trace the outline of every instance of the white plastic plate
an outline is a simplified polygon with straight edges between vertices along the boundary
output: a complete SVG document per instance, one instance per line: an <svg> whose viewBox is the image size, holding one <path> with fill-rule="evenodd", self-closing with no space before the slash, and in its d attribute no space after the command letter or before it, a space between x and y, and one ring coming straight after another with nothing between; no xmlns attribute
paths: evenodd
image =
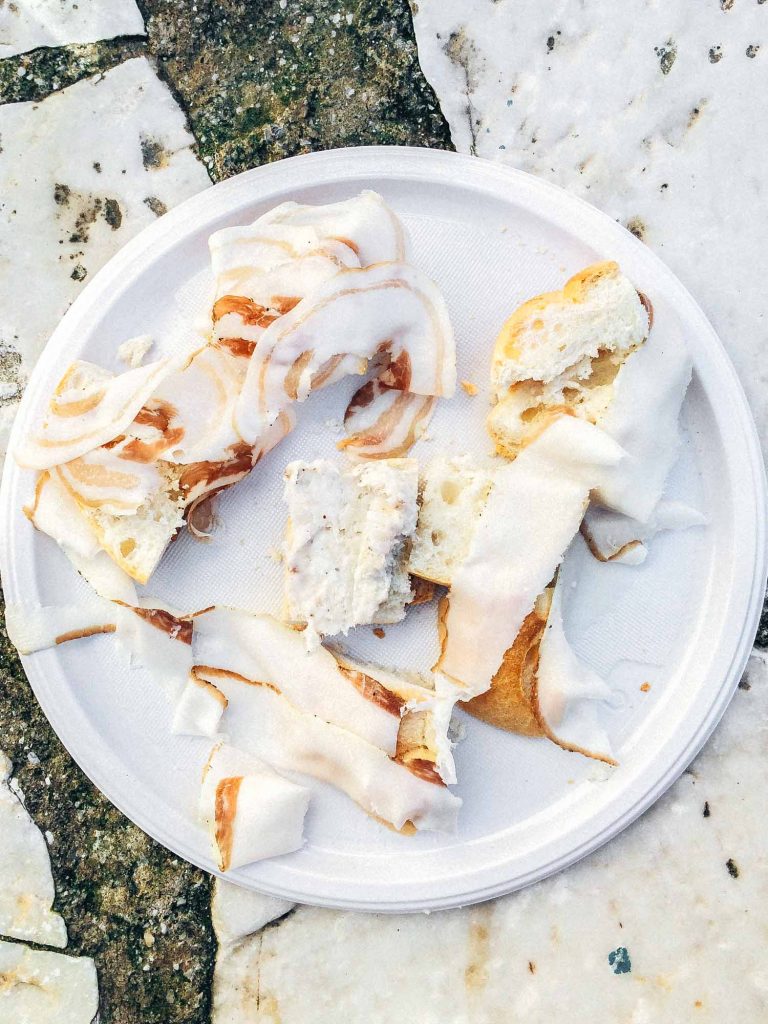
<svg viewBox="0 0 768 1024"><path fill-rule="evenodd" d="M617 834L652 803L684 769L715 727L743 670L757 625L766 576L765 483L756 432L731 364L710 325L685 289L646 247L606 216L546 182L472 158L418 149L370 148L303 156L241 174L182 204L132 241L88 285L54 333L31 378L14 427L12 444L28 430L68 363L79 356L118 369L116 347L134 334L153 333L159 353L191 342L210 309L207 237L217 228L246 222L288 198L313 203L341 200L366 187L381 192L410 229L417 261L444 289L456 329L460 378L480 385L480 395L444 402L415 454L490 450L483 423L488 401L489 353L499 326L516 305L597 259L613 258L665 316L675 315L696 364L683 415L687 443L669 491L705 511L707 527L656 537L647 562L638 568L598 564L577 539L566 561L571 593L566 626L579 653L609 678L616 695L607 720L620 765L615 771L541 740L510 736L462 715L465 738L456 751L463 807L458 834L401 837L376 824L342 794L314 782L304 850L231 873L232 881L295 901L389 912L457 906L511 891L565 867ZM199 774L211 742L170 735L171 710L152 677L128 666L109 635L26 656L23 664L41 705L71 754L100 789L132 820L171 850L211 872L216 871L206 836L196 819ZM274 557L285 519L280 497L282 468L293 457L336 456L337 423L356 381L348 381L312 397L294 434L221 501L216 539L204 545L184 535L172 546L147 592L188 610L217 603L278 610L281 570ZM0 547L6 601L69 602L86 588L52 541L34 531L21 512L34 480L8 459L2 481ZM424 606L380 640L361 628L349 639L353 651L382 663L426 668L435 652L434 606Z"/></svg>

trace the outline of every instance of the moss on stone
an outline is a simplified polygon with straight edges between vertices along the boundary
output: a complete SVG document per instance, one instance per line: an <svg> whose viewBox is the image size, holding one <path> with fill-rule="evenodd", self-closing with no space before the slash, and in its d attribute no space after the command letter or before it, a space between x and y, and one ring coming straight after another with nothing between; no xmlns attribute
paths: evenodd
<svg viewBox="0 0 768 1024"><path fill-rule="evenodd" d="M256 4L236 0L199 0L194 9L181 6L174 0L139 0L147 19L151 51L160 70L186 109L203 159L216 180L265 162L313 150L355 145L392 144L450 147L450 136L435 96L419 67L409 7L406 0L270 0Z"/></svg>

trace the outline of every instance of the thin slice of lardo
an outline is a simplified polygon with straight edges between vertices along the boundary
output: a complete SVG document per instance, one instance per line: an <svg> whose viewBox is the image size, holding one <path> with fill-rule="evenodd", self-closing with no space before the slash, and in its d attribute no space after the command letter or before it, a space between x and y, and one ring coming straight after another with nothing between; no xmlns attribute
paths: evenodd
<svg viewBox="0 0 768 1024"><path fill-rule="evenodd" d="M366 190L348 200L326 205L304 205L293 202L284 203L262 216L256 223L260 225L273 224L313 227L323 239L332 239L348 245L358 256L361 266L387 261L402 261L409 257L407 235L398 217L377 192Z"/></svg>
<svg viewBox="0 0 768 1024"><path fill-rule="evenodd" d="M247 439L257 438L292 401L304 401L311 391L340 379L343 375L364 373L372 359L388 364L390 373L385 382L420 395L451 396L455 388L455 350L452 330L444 300L436 285L415 267L401 263L385 263L363 269L342 271L265 330L251 359L239 402L236 423L241 436Z"/></svg>
<svg viewBox="0 0 768 1024"><path fill-rule="evenodd" d="M221 742L212 749L203 771L200 805L200 820L207 826L220 870L224 871L260 860L293 852L303 846L303 824L310 798L309 790L286 779L252 755Z"/></svg>
<svg viewBox="0 0 768 1024"><path fill-rule="evenodd" d="M463 706L471 714L499 728L529 736L545 736L564 749L615 764L610 742L601 719L601 713L610 697L610 690L606 682L576 656L566 637L562 615L563 586L559 581L539 596L533 610L526 618L511 648L506 651L501 665L488 690Z"/></svg>
<svg viewBox="0 0 768 1024"><path fill-rule="evenodd" d="M358 624L386 624L401 621L413 594L405 563L408 545L416 525L417 509L418 468L414 459L391 459L347 468L329 460L291 463L286 467L284 497L289 510L284 547L286 614L291 621L307 626L304 635L309 646L316 646L321 636L345 633Z"/></svg>
<svg viewBox="0 0 768 1024"><path fill-rule="evenodd" d="M539 596L551 580L583 518L591 491L603 470L620 462L624 454L616 443L596 427L568 415L555 421L512 462L499 469L464 560L454 572L445 621L446 637L438 667L469 697L487 691L504 655Z"/></svg>
<svg viewBox="0 0 768 1024"><path fill-rule="evenodd" d="M692 374L691 357L668 311L662 310L656 313L653 329L647 342L628 358L616 376L611 401L598 423L628 454L627 459L606 474L595 494L598 503L643 522L648 522L662 497L668 476L681 451L680 412Z"/></svg>
<svg viewBox="0 0 768 1024"><path fill-rule="evenodd" d="M134 581L109 556L102 548L82 509L54 472L44 471L38 476L33 503L24 509L25 514L36 528L56 541L77 570L97 593L101 597L130 604L138 604Z"/></svg>
<svg viewBox="0 0 768 1024"><path fill-rule="evenodd" d="M434 459L421 468L419 487L419 515L408 561L408 571L421 578L450 587L454 571L466 556L475 527L492 487L494 471L503 463L495 463L490 460L479 462L471 457L464 456L442 456Z"/></svg>
<svg viewBox="0 0 768 1024"><path fill-rule="evenodd" d="M215 282L215 298L212 314L214 343L240 357L250 357L265 328L297 304L300 299L345 267L360 267L360 262L352 248L340 241L322 239L313 228L285 225L265 225L257 222L249 226L224 229L214 234L209 241Z"/></svg>
<svg viewBox="0 0 768 1024"><path fill-rule="evenodd" d="M97 972L93 958L77 957L51 951L32 949L23 944L0 941L0 1020L8 1024L91 1024L97 1014L99 999Z"/></svg>
<svg viewBox="0 0 768 1024"><path fill-rule="evenodd" d="M176 367L177 361L166 358L114 375L92 363L77 361L69 367L56 388L39 429L17 447L14 453L18 463L27 468L46 469L68 462L112 440L128 427L164 377Z"/></svg>
<svg viewBox="0 0 768 1024"><path fill-rule="evenodd" d="M336 445L353 459L363 460L401 457L405 455L426 430L436 407L437 399L432 396L419 395L394 388L383 383L379 376L365 383L353 396L344 415L345 438Z"/></svg>
<svg viewBox="0 0 768 1024"><path fill-rule="evenodd" d="M415 829L454 831L461 801L434 777L427 780L356 734L300 709L269 684L253 685L231 676L216 678L216 683L229 701L224 723L231 742L281 771L297 771L329 783L346 793L369 814L397 830L411 832Z"/></svg>
<svg viewBox="0 0 768 1024"><path fill-rule="evenodd" d="M227 678L240 680L243 687L267 684L274 686L296 707L353 732L373 745L391 754L395 754L401 713L405 703L379 688L362 686L342 671L332 653L322 647L307 651L301 632L283 624L271 616L218 607L196 616L193 622L192 651L196 674L220 687ZM228 714L227 721L231 724L232 714Z"/></svg>
<svg viewBox="0 0 768 1024"><path fill-rule="evenodd" d="M12 791L9 785L12 767L10 760L0 751L0 935L62 948L67 945L67 933L63 918L51 909L55 894L49 856L45 840L26 810L18 790Z"/></svg>
<svg viewBox="0 0 768 1024"><path fill-rule="evenodd" d="M198 678L193 671L178 697L174 711L171 731L176 734L214 737L218 731L221 718L227 705L226 699L218 688L205 680Z"/></svg>
<svg viewBox="0 0 768 1024"><path fill-rule="evenodd" d="M581 527L581 532L591 552L599 561L635 565L641 564L648 555L647 543L660 532L668 530L679 530L706 525L706 517L699 511L679 501L661 500L646 523L642 523L616 512L590 504Z"/></svg>
<svg viewBox="0 0 768 1024"><path fill-rule="evenodd" d="M563 623L562 605L564 588L559 580L554 589L551 606L541 641L534 686L534 702L538 719L548 737L561 747L615 765L611 744L600 716L611 695L607 682L576 656L567 639Z"/></svg>
<svg viewBox="0 0 768 1024"><path fill-rule="evenodd" d="M534 688L541 640L546 628L553 588L547 587L536 599L533 610L526 616L511 647L506 650L501 663L491 682L489 689L463 704L464 709L476 717L498 728L523 735L540 737L545 733L536 711Z"/></svg>
<svg viewBox="0 0 768 1024"><path fill-rule="evenodd" d="M162 606L146 607L124 605L103 599L94 594L87 599L72 604L42 606L33 602L14 603L6 606L6 623L9 636L21 654L30 654L68 642L113 633L117 641L129 657L132 664L146 669L172 700L176 700L187 683L192 667L192 620Z"/></svg>

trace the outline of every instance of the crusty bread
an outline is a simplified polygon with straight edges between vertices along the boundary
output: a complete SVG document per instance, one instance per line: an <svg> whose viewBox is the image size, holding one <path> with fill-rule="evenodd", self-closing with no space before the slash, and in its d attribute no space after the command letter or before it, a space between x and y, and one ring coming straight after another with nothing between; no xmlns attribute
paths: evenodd
<svg viewBox="0 0 768 1024"><path fill-rule="evenodd" d="M492 681L490 689L461 706L474 716L498 728L529 736L544 736L544 730L537 714L535 695L536 672L538 664L539 648L547 624L552 592L548 587L537 600L533 611L527 616L512 646L506 652L502 663Z"/></svg>
<svg viewBox="0 0 768 1024"><path fill-rule="evenodd" d="M410 574L446 586L450 585L454 568L463 560L469 547L475 523L485 503L492 485L492 468L487 464L479 463L466 456L436 458L424 467L420 475L419 493L420 509L408 563Z"/></svg>
<svg viewBox="0 0 768 1024"><path fill-rule="evenodd" d="M497 402L488 417L488 428L499 453L512 459L556 417L568 413L598 424L611 401L613 381L625 360L646 339L650 326L650 305L621 272L617 263L609 261L592 265L570 279L561 291L543 294L521 305L504 324L495 344L492 365L492 380Z"/></svg>

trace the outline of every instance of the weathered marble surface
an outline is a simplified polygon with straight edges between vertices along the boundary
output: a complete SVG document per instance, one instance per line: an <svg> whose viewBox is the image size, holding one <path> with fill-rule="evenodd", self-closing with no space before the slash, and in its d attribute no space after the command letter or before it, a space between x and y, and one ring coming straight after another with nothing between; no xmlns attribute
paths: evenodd
<svg viewBox="0 0 768 1024"><path fill-rule="evenodd" d="M208 176L191 149L194 139L187 130L182 112L145 57L136 57L96 78L89 78L42 101L0 105L0 267L0 456L26 378L50 333L82 287L84 282L136 233L175 204L209 185ZM34 282L34 302L28 288Z"/></svg>
<svg viewBox="0 0 768 1024"><path fill-rule="evenodd" d="M10 0L0 5L0 58L12 56L41 46L58 46L74 43L86 43L119 36L144 34L143 20L134 0L23 0L16 2Z"/></svg>
<svg viewBox="0 0 768 1024"><path fill-rule="evenodd" d="M768 1020L768 974L763 953L768 936L764 907L768 883L768 859L754 832L762 827L763 794L768 781L768 666L762 656L755 656L722 724L703 753L657 805L625 833L584 862L523 892L472 908L429 915L392 916L360 915L300 907L286 917L284 907L273 908L278 921L238 944L221 948L216 967L214 1024L321 1024L332 1019L357 1024L386 1024L395 1018L427 1024L505 1024L510 1021L566 1021L570 1024L658 1024L756 1022Z"/></svg>

